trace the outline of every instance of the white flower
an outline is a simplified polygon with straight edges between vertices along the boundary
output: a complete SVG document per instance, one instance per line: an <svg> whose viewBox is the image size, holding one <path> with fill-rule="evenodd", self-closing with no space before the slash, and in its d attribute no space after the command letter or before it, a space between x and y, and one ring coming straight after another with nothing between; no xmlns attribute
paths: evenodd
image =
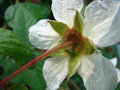
<svg viewBox="0 0 120 90"><path fill-rule="evenodd" d="M114 66L115 68L117 64L117 58L113 58L110 60ZM120 69L116 68L117 75L118 79L118 84L120 81Z"/></svg>
<svg viewBox="0 0 120 90"><path fill-rule="evenodd" d="M45 79L47 83L48 88L52 90L58 89L60 85L67 75L73 76L72 75L78 70L78 74L83 78L84 84L87 90L114 90L115 87L117 83L117 75L114 66L104 57L99 53L98 55L95 50L91 53L87 53L92 50L89 49L93 48L95 44L98 47L106 47L114 44L120 41L120 34L119 36L120 30L120 2L117 0L96 0L89 4L86 9L85 12L85 19L83 19L84 24L84 28L82 28L82 19L80 23L73 24L75 23L75 16L77 12L75 11L81 11L83 5L83 1L81 0L52 0L52 11L54 16L57 21L65 23L64 26L68 26L70 30L76 31L72 28L75 26L75 27L80 26L80 28L78 29L84 30L79 32L78 31L78 35L75 31L75 35L77 34L78 37L78 38L76 37L71 40L74 40L76 45L77 42L75 40L76 38L80 44L81 42L81 48L78 47L79 45L76 47L80 48L77 50L83 50L78 52L74 50L73 54L80 52L80 55L72 56L70 58L71 53L61 55L56 57L50 58L46 60L43 69L43 74ZM60 41L62 42L64 38L70 39L71 33L67 34L65 34L67 37L62 36L53 29L53 25L46 19L42 19L44 20L41 20L36 24L31 27L29 31L29 38L32 44L36 46L37 48L42 49L48 49L56 45L58 45L59 40ZM78 39L79 38L79 34L82 33L82 38ZM82 45L82 39L85 44ZM87 43L88 48L87 46L86 48L86 43ZM91 45L92 41L94 43ZM80 17L77 18L80 19Z"/></svg>

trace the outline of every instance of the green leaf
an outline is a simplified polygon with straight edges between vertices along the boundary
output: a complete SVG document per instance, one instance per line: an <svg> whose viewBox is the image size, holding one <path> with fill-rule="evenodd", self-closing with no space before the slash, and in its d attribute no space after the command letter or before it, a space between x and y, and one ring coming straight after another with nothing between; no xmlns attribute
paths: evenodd
<svg viewBox="0 0 120 90"><path fill-rule="evenodd" d="M0 4L4 3L3 2L3 0L0 0Z"/></svg>
<svg viewBox="0 0 120 90"><path fill-rule="evenodd" d="M26 70L23 74L22 72L22 76L17 80L21 83L23 83L23 82L27 84L29 87L30 85L31 90L45 90L46 86L46 84L42 74L42 69L44 61L38 63L37 64L34 70L33 69L31 70Z"/></svg>
<svg viewBox="0 0 120 90"><path fill-rule="evenodd" d="M120 90L120 82L119 82L115 90Z"/></svg>
<svg viewBox="0 0 120 90"><path fill-rule="evenodd" d="M61 22L55 21L50 21L49 20L50 24L55 31L59 34L63 36L66 31L69 30L68 26L65 24Z"/></svg>
<svg viewBox="0 0 120 90"><path fill-rule="evenodd" d="M9 57L13 58L16 62L17 64L22 65L23 65L34 58L35 56L32 52L28 45L24 43L21 39L10 31L9 30L1 29L0 30L0 54L9 56Z"/></svg>
<svg viewBox="0 0 120 90"><path fill-rule="evenodd" d="M11 86L7 89L10 90L28 90L28 88L23 84L15 84Z"/></svg>
<svg viewBox="0 0 120 90"><path fill-rule="evenodd" d="M14 61L14 60L7 56L0 55L0 66L3 67L3 72L4 70L3 74L0 75L0 79L4 79L5 78L13 72L17 70L19 67Z"/></svg>
<svg viewBox="0 0 120 90"><path fill-rule="evenodd" d="M46 88L46 83L43 77L42 71L43 63L44 65L44 60L42 60L42 61L37 63L35 68L33 69L28 69L24 72L23 72L19 75L11 80L11 82L16 83L23 83L30 87L30 90L45 90Z"/></svg>
<svg viewBox="0 0 120 90"><path fill-rule="evenodd" d="M81 33L83 30L84 24L82 19L82 15L81 17L80 12L76 11L76 13L74 19L74 24L73 28L74 28L80 31Z"/></svg>
<svg viewBox="0 0 120 90"><path fill-rule="evenodd" d="M111 59L118 56L118 52L116 46L112 46L105 48L103 51L103 55L109 59Z"/></svg>
<svg viewBox="0 0 120 90"><path fill-rule="evenodd" d="M83 80L81 76L77 74L73 75L71 79L73 79L76 84L76 85L80 87L80 90L86 90L86 88L85 88Z"/></svg>
<svg viewBox="0 0 120 90"><path fill-rule="evenodd" d="M44 80L42 72L42 68L44 63L44 60L41 60L43 61L37 63L34 69L28 69L23 72L22 72L15 77L8 82L10 82L14 84L23 84L27 85L30 89L31 90L45 90L46 86L45 80ZM16 62L15 64L14 61L8 57L2 56L0 54L0 66L1 66L4 68L4 72L1 76L0 74L0 79L4 79L5 78L9 75L15 71L19 68L20 68L17 64L16 66ZM40 55L38 52L36 57ZM36 52L35 53L36 55Z"/></svg>
<svg viewBox="0 0 120 90"><path fill-rule="evenodd" d="M28 11L38 20L45 18L47 18L50 13L50 5L47 3L42 3L39 5L31 3L24 3L23 5L27 10Z"/></svg>
<svg viewBox="0 0 120 90"><path fill-rule="evenodd" d="M6 21L10 21L15 18L16 15L19 10L20 7L22 6L23 7L31 14L38 20L43 18L47 18L50 13L50 7L48 3L42 3L39 5L31 3L25 2L26 3L21 3L13 5L12 5L7 9L5 13L5 17Z"/></svg>
<svg viewBox="0 0 120 90"><path fill-rule="evenodd" d="M7 9L5 12L5 16L4 16L6 20L6 21L10 22L9 21L13 20L17 11L19 7L19 4L15 4L17 5L12 5L8 8Z"/></svg>
<svg viewBox="0 0 120 90"><path fill-rule="evenodd" d="M28 35L28 31L30 27L31 26L36 23L39 19L46 18L48 15L50 11L49 6L47 6L47 9L45 6L41 5L40 6L36 4L30 3L20 3L9 7L6 11L5 14L5 19L8 21L8 25L13 28L13 32L15 33L22 38L22 40L28 43L29 43Z"/></svg>
<svg viewBox="0 0 120 90"><path fill-rule="evenodd" d="M16 34L22 38L23 41L24 39L24 41L29 43L28 34L29 27L37 22L36 18L35 18L23 7L19 8L19 9L15 17L13 25L12 24L13 29L13 33L15 33Z"/></svg>

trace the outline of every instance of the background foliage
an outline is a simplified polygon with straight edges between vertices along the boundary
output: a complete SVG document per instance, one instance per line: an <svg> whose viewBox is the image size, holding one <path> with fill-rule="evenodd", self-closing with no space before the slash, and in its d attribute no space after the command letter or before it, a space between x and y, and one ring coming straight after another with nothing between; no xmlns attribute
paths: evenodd
<svg viewBox="0 0 120 90"><path fill-rule="evenodd" d="M49 0L4 0L0 0L0 46L0 80L2 80L18 69L25 64L43 53L42 51L38 50L33 46L30 43L28 37L28 33L29 27L33 25L38 21L41 19L45 18L54 19L50 9L51 3L51 1ZM44 63L44 59L43 61L38 63L34 66L29 69L26 70L15 77L6 84L5 87L1 88L0 89L1 90L45 90L46 88L46 84L44 78L43 79L42 68ZM83 84L82 78L78 76L77 72L68 82L64 81L61 86L59 90L86 90ZM104 55L105 56L110 59L114 57L117 57L118 59L118 63L117 67L119 68L120 67L119 62L120 55L119 44L116 44L116 45L109 47L103 50L102 51ZM93 0L84 0L85 4L84 9L83 7L82 13L84 12L85 6L91 2ZM120 85L118 85L116 89L116 90L120 90Z"/></svg>

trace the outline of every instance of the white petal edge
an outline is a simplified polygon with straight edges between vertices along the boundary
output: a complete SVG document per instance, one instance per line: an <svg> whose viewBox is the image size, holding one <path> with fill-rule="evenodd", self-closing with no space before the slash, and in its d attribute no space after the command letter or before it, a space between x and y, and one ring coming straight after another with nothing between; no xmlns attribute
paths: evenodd
<svg viewBox="0 0 120 90"><path fill-rule="evenodd" d="M117 68L116 68L118 80L118 84L120 81L120 70Z"/></svg>
<svg viewBox="0 0 120 90"><path fill-rule="evenodd" d="M117 58L114 58L110 59L110 60L114 66L115 68L117 64Z"/></svg>
<svg viewBox="0 0 120 90"><path fill-rule="evenodd" d="M119 32L120 34L120 28L119 30L120 26L119 24L120 22L120 1L116 0L95 0L95 1L88 5L85 12L86 19L85 20L85 30L87 35L85 35L92 39L95 44L100 47L105 47L110 46L120 41L120 37Z"/></svg>
<svg viewBox="0 0 120 90"><path fill-rule="evenodd" d="M60 37L57 32L54 31L48 21L48 19L44 19L42 20L41 20L37 23L34 25L30 27L29 32L29 39L32 44L36 47L40 49L49 49L51 45L55 44L60 38Z"/></svg>
<svg viewBox="0 0 120 90"><path fill-rule="evenodd" d="M47 85L50 90L54 90L58 89L60 85L67 75L68 73L68 57L56 57L54 58L50 58L45 61L43 68L43 75L47 84Z"/></svg>
<svg viewBox="0 0 120 90"><path fill-rule="evenodd" d="M112 63L106 59L106 58L99 54L93 54L91 55L82 57L84 58L82 59L81 60L80 67L78 71L79 75L83 78L84 84L87 90L114 90L115 86L116 88L117 82L117 74L115 69Z"/></svg>
<svg viewBox="0 0 120 90"><path fill-rule="evenodd" d="M117 64L117 58L113 58L110 60L114 66L115 68ZM120 71L117 67L116 69L118 80L118 84L120 81Z"/></svg>
<svg viewBox="0 0 120 90"><path fill-rule="evenodd" d="M73 26L73 22L75 14L76 11L74 10L82 11L81 10L83 6L83 0L52 0L52 11L54 16L56 20L66 23L69 27L72 27Z"/></svg>

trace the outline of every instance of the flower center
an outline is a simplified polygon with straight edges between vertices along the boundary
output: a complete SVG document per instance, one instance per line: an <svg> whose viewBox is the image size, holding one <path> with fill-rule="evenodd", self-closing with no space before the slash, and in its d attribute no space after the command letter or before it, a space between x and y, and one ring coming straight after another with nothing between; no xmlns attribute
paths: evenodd
<svg viewBox="0 0 120 90"><path fill-rule="evenodd" d="M72 46L66 50L67 53L73 56L74 55L88 54L92 54L95 50L94 45L91 40L90 40L86 37L82 36L82 33L80 31L73 29L69 29L71 30L67 30L64 35L63 37L63 41L73 41L74 42Z"/></svg>
<svg viewBox="0 0 120 90"><path fill-rule="evenodd" d="M73 29L69 29L71 30L68 30L65 34L66 41L70 41L69 40L73 41L75 46L77 46L83 43L82 34L78 31Z"/></svg>

